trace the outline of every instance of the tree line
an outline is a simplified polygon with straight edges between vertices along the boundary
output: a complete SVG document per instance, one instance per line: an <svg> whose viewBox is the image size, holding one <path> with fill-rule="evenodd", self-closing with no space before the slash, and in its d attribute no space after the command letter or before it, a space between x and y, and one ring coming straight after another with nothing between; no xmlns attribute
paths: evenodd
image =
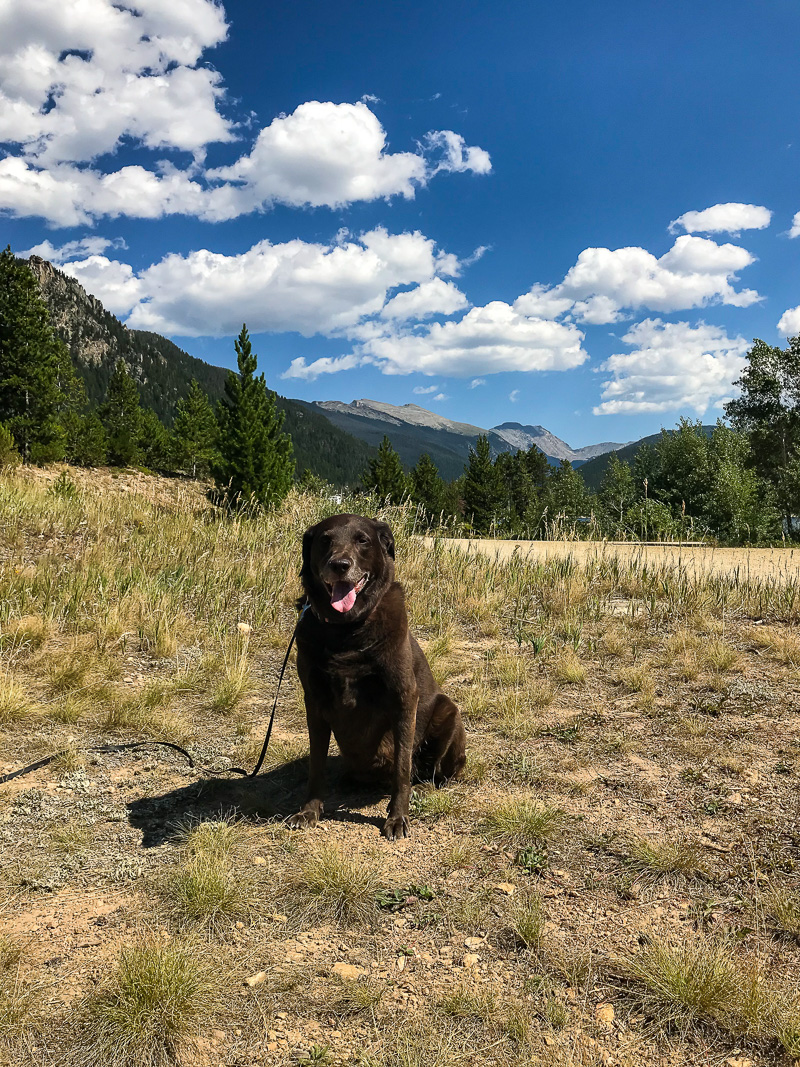
<svg viewBox="0 0 800 1067"><path fill-rule="evenodd" d="M565 461L553 468L538 448L492 455L487 436L478 437L460 478L446 483L427 453L407 472L386 436L355 487L396 502L409 498L417 505L421 522L431 526L450 519L475 534L535 538L564 534L652 540L712 538L727 544L753 543L800 536L800 338L794 337L783 350L755 340L739 382L740 395L725 406L730 425L720 420L711 433L686 418L651 445L642 445L630 464L613 453L597 493L589 491L578 469ZM33 272L7 249L0 254L0 466L15 458L34 464L62 460L79 465L135 465L215 480L215 499L231 507L253 504L270 507L284 498L296 477L291 437L283 431L283 415L257 366L246 325L235 342L238 373L228 372L224 397L214 406L196 380L177 404L171 429L141 403L140 389L122 360L117 362L101 404L91 405L65 345L55 336ZM305 471L303 481L318 488L322 481Z"/></svg>

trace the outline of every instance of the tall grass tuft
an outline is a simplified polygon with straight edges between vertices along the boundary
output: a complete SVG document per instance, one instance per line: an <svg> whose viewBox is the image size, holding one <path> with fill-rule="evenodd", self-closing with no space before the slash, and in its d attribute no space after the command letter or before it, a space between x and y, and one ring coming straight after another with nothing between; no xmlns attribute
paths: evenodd
<svg viewBox="0 0 800 1067"><path fill-rule="evenodd" d="M165 944L148 939L122 950L112 974L82 1005L82 1024L76 1060L87 1067L168 1067L187 1054L195 1042L200 1026L214 1008L214 996L210 973L198 956L196 947L176 941Z"/></svg>

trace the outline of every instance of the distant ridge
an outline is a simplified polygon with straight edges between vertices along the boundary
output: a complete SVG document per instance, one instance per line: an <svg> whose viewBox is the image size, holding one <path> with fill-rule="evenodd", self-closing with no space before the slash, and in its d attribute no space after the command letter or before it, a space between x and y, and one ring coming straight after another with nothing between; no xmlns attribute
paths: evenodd
<svg viewBox="0 0 800 1067"><path fill-rule="evenodd" d="M384 435L388 436L405 466L414 466L422 452L428 452L444 478L451 480L462 475L470 449L481 435L487 435L494 453L525 450L534 445L544 453L550 463L557 466L565 458L577 467L593 456L622 447L615 443L598 444L575 449L543 427L510 422L486 429L472 424L454 421L414 404L395 405L364 398L347 403L336 401L320 401L309 403L310 407L322 413L340 428L372 445L379 444Z"/></svg>

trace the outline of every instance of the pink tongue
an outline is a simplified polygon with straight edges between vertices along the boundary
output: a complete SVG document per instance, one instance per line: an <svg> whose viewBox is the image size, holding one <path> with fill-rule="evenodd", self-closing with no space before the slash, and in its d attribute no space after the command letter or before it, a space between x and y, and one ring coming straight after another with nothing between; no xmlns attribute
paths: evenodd
<svg viewBox="0 0 800 1067"><path fill-rule="evenodd" d="M344 581L339 581L334 584L331 599L331 606L337 611L343 613L347 612L352 609L356 601L357 595L354 585L352 583Z"/></svg>

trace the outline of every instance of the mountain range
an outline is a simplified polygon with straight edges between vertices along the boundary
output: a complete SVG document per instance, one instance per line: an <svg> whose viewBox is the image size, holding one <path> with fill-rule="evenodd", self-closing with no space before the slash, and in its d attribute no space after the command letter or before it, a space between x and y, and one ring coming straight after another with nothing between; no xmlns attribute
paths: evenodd
<svg viewBox="0 0 800 1067"><path fill-rule="evenodd" d="M298 472L307 469L336 485L354 484L385 434L408 469L427 451L447 481L459 477L479 435L486 434L494 453L538 447L554 466L564 459L598 477L613 450L635 451L638 442L625 444L606 442L574 449L542 426L508 422L489 428L456 421L413 404L393 405L363 398L347 404L339 401L300 401L277 396L277 402L285 417L284 428L292 435ZM31 256L27 261L38 282L56 332L69 349L74 365L84 380L90 400L98 404L104 399L110 375L121 358L139 385L142 401L170 425L178 400L187 395L192 378L196 379L214 403L222 397L228 371L191 356L165 337L149 332L129 329L77 282L41 257Z"/></svg>

